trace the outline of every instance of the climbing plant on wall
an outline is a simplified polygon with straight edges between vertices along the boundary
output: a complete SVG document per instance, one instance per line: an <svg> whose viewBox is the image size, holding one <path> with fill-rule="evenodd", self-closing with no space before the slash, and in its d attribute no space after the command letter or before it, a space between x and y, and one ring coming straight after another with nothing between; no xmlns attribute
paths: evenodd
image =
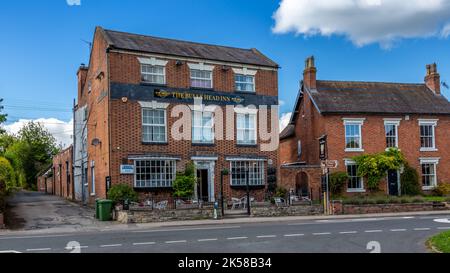
<svg viewBox="0 0 450 273"><path fill-rule="evenodd" d="M399 150L394 148L391 148L385 152L371 155L363 155L352 158L358 164L358 176L367 178L367 188L372 191L375 191L379 189L379 184L382 179L386 177L386 173L391 170L393 171L402 169L401 168L407 163L403 155Z"/></svg>

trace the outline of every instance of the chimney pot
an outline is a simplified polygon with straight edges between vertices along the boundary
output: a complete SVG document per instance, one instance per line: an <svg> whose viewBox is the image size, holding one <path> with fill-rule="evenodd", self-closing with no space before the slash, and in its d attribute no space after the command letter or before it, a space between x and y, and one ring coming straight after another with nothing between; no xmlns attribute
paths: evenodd
<svg viewBox="0 0 450 273"><path fill-rule="evenodd" d="M313 90L316 89L316 76L317 70L315 66L315 60L314 56L311 56L307 58L305 62L305 67L303 81L304 83L308 88Z"/></svg>
<svg viewBox="0 0 450 273"><path fill-rule="evenodd" d="M440 76L437 70L437 65L438 64L434 63L426 66L427 70L427 74L425 78L425 83L428 88L432 90L435 94L440 95L440 84L441 86L440 80Z"/></svg>

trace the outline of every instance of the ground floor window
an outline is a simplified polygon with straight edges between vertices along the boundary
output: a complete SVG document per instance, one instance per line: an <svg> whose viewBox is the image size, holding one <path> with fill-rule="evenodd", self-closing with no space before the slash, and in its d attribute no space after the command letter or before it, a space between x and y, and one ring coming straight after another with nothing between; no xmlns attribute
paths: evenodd
<svg viewBox="0 0 450 273"><path fill-rule="evenodd" d="M171 187L176 175L176 162L173 160L138 160L134 162L136 167L135 174L135 188L164 188Z"/></svg>
<svg viewBox="0 0 450 273"><path fill-rule="evenodd" d="M346 162L347 173L349 178L348 179L348 192L353 192L364 191L363 178L358 176L357 173L358 166L356 163L350 162Z"/></svg>
<svg viewBox="0 0 450 273"><path fill-rule="evenodd" d="M436 167L437 163L433 162L424 162L421 164L422 176L422 183L424 188L433 188L437 186Z"/></svg>
<svg viewBox="0 0 450 273"><path fill-rule="evenodd" d="M264 161L231 161L231 186L247 186L247 175L248 173L249 186L260 186L264 185Z"/></svg>

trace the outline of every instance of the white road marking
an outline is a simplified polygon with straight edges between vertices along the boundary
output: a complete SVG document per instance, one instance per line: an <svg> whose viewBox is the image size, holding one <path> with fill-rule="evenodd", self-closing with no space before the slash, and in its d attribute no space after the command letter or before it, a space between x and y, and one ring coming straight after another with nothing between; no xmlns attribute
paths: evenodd
<svg viewBox="0 0 450 273"><path fill-rule="evenodd" d="M187 241L185 240L181 240L177 241L167 241L164 243L169 244L184 243L187 243Z"/></svg>
<svg viewBox="0 0 450 273"><path fill-rule="evenodd" d="M215 238L210 238L212 239L199 239L198 242L205 242L216 241L219 239Z"/></svg>
<svg viewBox="0 0 450 273"><path fill-rule="evenodd" d="M369 230L365 231L365 233L379 233L384 231L381 230Z"/></svg>
<svg viewBox="0 0 450 273"><path fill-rule="evenodd" d="M394 232L404 232L408 230L406 229L392 229L389 231Z"/></svg>
<svg viewBox="0 0 450 273"><path fill-rule="evenodd" d="M212 230L231 229L237 229L241 227L239 226L229 226L227 227L214 227L196 228L187 228L171 229L153 230L145 230L133 231L133 233L144 233L163 232L169 232L184 231L203 230Z"/></svg>
<svg viewBox="0 0 450 273"><path fill-rule="evenodd" d="M416 217L410 216L408 217L402 217L402 219L413 219Z"/></svg>
<svg viewBox="0 0 450 273"><path fill-rule="evenodd" d="M13 250L8 250L6 251L0 251L0 254L17 253L21 253L21 252Z"/></svg>
<svg viewBox="0 0 450 273"><path fill-rule="evenodd" d="M25 251L30 252L38 252L45 251L49 251L52 249L50 248L40 248L38 249L28 249Z"/></svg>
<svg viewBox="0 0 450 273"><path fill-rule="evenodd" d="M326 233L313 233L314 236L331 235L332 234L328 232L324 232Z"/></svg>
<svg viewBox="0 0 450 273"><path fill-rule="evenodd" d="M284 235L284 237L297 237L306 236L303 234L288 234Z"/></svg>
<svg viewBox="0 0 450 273"><path fill-rule="evenodd" d="M438 227L438 230L446 230L450 229L450 227Z"/></svg>
<svg viewBox="0 0 450 273"><path fill-rule="evenodd" d="M248 239L248 237L229 237L231 238L227 238L227 240L239 240Z"/></svg>
<svg viewBox="0 0 450 273"><path fill-rule="evenodd" d="M343 232L340 232L340 234L355 234L359 232L356 231L347 231Z"/></svg>
<svg viewBox="0 0 450 273"><path fill-rule="evenodd" d="M431 228L415 228L414 231L426 231L431 230Z"/></svg>
<svg viewBox="0 0 450 273"><path fill-rule="evenodd" d="M141 243L133 243L134 246L151 245L153 245L156 243L154 242L143 242Z"/></svg>
<svg viewBox="0 0 450 273"><path fill-rule="evenodd" d="M446 218L442 219L435 219L434 221L438 223L446 223L450 224L450 219L444 219Z"/></svg>
<svg viewBox="0 0 450 273"><path fill-rule="evenodd" d="M78 246L80 247L76 246L78 247L66 247L65 250L69 250L80 249L85 249L90 247L86 246Z"/></svg>
<svg viewBox="0 0 450 273"><path fill-rule="evenodd" d="M260 239L265 238L275 238L278 236L274 235L260 235L262 236L257 236L257 238L262 238Z"/></svg>
<svg viewBox="0 0 450 273"><path fill-rule="evenodd" d="M100 248L107 248L120 247L123 245L121 244L112 244L110 245L101 245Z"/></svg>

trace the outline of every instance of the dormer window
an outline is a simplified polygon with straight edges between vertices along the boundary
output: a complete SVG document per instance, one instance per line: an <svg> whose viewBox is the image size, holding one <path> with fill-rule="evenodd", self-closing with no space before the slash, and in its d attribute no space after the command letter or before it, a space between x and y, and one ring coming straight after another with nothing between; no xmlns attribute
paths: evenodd
<svg viewBox="0 0 450 273"><path fill-rule="evenodd" d="M168 62L163 60L161 60L154 58L146 59L148 58L138 58L141 65L141 81L145 83L159 84L162 85L166 84L166 66Z"/></svg>
<svg viewBox="0 0 450 273"><path fill-rule="evenodd" d="M202 64L204 63L201 63L197 64L188 64L188 65L190 69L190 79L191 87L198 88L212 89L213 87L213 72L214 66L208 65Z"/></svg>

